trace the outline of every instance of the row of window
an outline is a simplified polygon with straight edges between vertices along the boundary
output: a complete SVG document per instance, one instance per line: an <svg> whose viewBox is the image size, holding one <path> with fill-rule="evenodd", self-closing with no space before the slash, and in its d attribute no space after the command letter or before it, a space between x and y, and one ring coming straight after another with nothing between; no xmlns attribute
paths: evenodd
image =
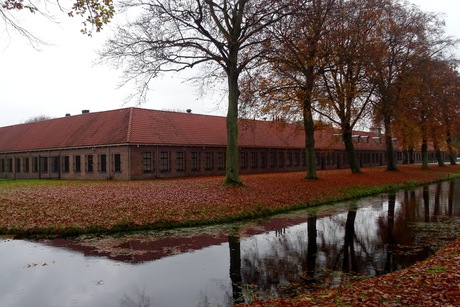
<svg viewBox="0 0 460 307"><path fill-rule="evenodd" d="M225 168L225 152L188 152L180 151L174 152L166 151L158 152L159 156L157 161L159 171L164 172L170 171L172 167L172 162L175 162L176 171L185 171L189 164L191 171L220 169L221 170ZM300 150L298 151L291 151L249 152L241 151L239 154L239 164L241 169L252 168L269 168L296 167L305 166L305 152ZM346 153L342 151L336 152L318 152L316 162L317 166L324 165L336 165L340 159L340 163L347 163L347 157ZM383 152L359 152L358 155L363 164L372 163L383 163L385 156ZM153 151L142 152L142 163L144 172L154 172L156 164Z"/></svg>
<svg viewBox="0 0 460 307"><path fill-rule="evenodd" d="M333 153L325 153L316 158L316 164L319 165L323 164L327 165L333 165L339 162L344 164L348 160L346 152L337 152ZM364 164L372 163L373 164L379 163L383 163L386 158L385 154L382 152L368 152L370 151L362 152L357 151L357 155L358 159Z"/></svg>
<svg viewBox="0 0 460 307"><path fill-rule="evenodd" d="M95 164L97 161L97 170L102 173L108 172L108 158L106 154L101 154L97 155L89 154L90 155L58 156L53 156L49 157L45 156L41 156L16 158L4 158L0 159L0 172L13 172L17 173L21 172L28 173L31 171L35 173L41 172L46 173L50 171L54 173L69 173L71 168L71 158L72 160L73 172L79 173L83 170L82 165L86 172L94 172L96 167ZM121 154L113 154L112 163L112 171L117 172L121 172Z"/></svg>
<svg viewBox="0 0 460 307"><path fill-rule="evenodd" d="M31 172L54 173L68 173L72 170L75 174L84 171L89 173L97 171L101 173L107 173L110 166L112 172L121 172L121 154L112 154L110 158L107 154L89 155L40 156L15 158L0 158L0 172L22 172L27 173ZM169 151L162 151L158 153L158 157L156 162L154 151L144 151L142 155L142 169L146 173L155 171L156 166L161 173L171 171L174 162L174 168L179 172L189 169L195 171L216 169L221 170L225 169L226 158L224 151L214 152L209 151L205 152L194 151L190 152L180 151L173 152ZM255 151L251 152L243 151L239 152L239 163L241 169L254 168L299 167L305 165L305 151ZM328 153L318 154L316 162L318 166L322 164L328 165L337 163L339 158L343 164L347 160L345 152ZM375 163L385 158L382 152L364 152L359 154L363 163Z"/></svg>
<svg viewBox="0 0 460 307"><path fill-rule="evenodd" d="M214 161L214 152L204 152L204 170L210 170L214 168L214 163L217 162L217 169L225 169L225 152L217 152L217 161ZM142 163L144 172L153 172L155 169L154 152L142 152ZM160 171L171 171L171 152L167 151L159 152L159 164L158 166ZM186 152L180 151L175 152L175 162L176 170L180 172L186 170ZM191 170L196 171L201 169L201 162L200 152L190 152L190 164Z"/></svg>
<svg viewBox="0 0 460 307"><path fill-rule="evenodd" d="M288 167L304 165L305 157L305 153L297 151L298 152L284 152L281 151L277 152L248 152L240 152L240 164L242 168L248 168L246 167L256 168L260 167L265 168L269 166L270 168L281 167L287 166Z"/></svg>
<svg viewBox="0 0 460 307"><path fill-rule="evenodd" d="M167 151L159 152L158 163L159 170L165 172L171 170L171 162L175 161L176 171L186 171L186 165L190 165L190 170L194 171L198 171L204 168L204 170L212 170L216 168L220 170L225 168L226 159L225 152L189 152L178 151L174 153ZM304 165L305 157L303 152L296 152L240 152L239 160L240 164L240 168L244 169L249 167L254 168L259 168L293 166L297 166ZM155 168L154 152L142 152L142 163L144 172L153 172Z"/></svg>

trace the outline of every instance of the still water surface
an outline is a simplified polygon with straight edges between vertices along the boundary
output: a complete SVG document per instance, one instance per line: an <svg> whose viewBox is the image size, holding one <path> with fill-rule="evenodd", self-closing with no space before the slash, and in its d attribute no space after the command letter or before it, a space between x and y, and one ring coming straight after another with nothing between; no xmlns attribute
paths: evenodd
<svg viewBox="0 0 460 307"><path fill-rule="evenodd" d="M299 211L267 219L229 225L160 232L139 233L109 237L86 237L70 240L59 239L42 241L14 240L3 238L0 242L0 306L153 306L157 307L230 306L237 302L249 301L255 298L273 298L293 293L294 285L313 290L317 284L336 285L351 275L374 276L406 267L432 254L436 249L457 236L460 213L460 180L434 184L411 191L403 191L312 209Z"/></svg>

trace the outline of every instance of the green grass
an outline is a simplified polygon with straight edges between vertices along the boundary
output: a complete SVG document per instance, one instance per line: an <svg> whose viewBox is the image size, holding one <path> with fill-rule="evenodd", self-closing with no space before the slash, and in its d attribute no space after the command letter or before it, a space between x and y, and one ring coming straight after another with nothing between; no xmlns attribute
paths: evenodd
<svg viewBox="0 0 460 307"><path fill-rule="evenodd" d="M429 273L432 274L444 273L448 271L447 270L445 266L436 266L426 271Z"/></svg>

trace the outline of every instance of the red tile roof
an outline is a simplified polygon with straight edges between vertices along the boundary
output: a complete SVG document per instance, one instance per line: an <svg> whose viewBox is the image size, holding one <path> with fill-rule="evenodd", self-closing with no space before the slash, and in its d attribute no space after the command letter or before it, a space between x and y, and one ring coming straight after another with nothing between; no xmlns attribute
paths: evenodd
<svg viewBox="0 0 460 307"><path fill-rule="evenodd" d="M0 151L18 151L82 146L125 143L127 139L127 135L129 124L129 109L99 112L46 120L37 122L4 127L0 128Z"/></svg>
<svg viewBox="0 0 460 307"><path fill-rule="evenodd" d="M115 110L82 114L37 122L4 127L0 127L0 152L33 150L90 146L124 144L152 144L226 146L226 117L162 111L137 108L125 108ZM245 120L240 120L239 127L239 145L243 147L304 148L304 136L303 129L300 125L288 124L266 121ZM321 130L314 135L318 148L329 148L334 149L343 148L343 144L333 137L333 131ZM355 143L357 148L368 149L382 149L382 145L374 141L369 136L369 144ZM375 136L371 133L360 132L362 134Z"/></svg>

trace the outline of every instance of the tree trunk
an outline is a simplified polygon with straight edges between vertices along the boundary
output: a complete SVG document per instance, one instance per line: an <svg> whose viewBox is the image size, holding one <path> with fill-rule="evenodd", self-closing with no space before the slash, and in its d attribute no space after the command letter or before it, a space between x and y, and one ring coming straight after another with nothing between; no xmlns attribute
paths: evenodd
<svg viewBox="0 0 460 307"><path fill-rule="evenodd" d="M402 164L409 164L409 153L407 149L406 148L403 152L403 160Z"/></svg>
<svg viewBox="0 0 460 307"><path fill-rule="evenodd" d="M457 155L453 148L452 144L452 140L450 131L448 129L447 134L447 139L446 141L448 149L449 161L451 165L455 165L457 164L456 161Z"/></svg>
<svg viewBox="0 0 460 307"><path fill-rule="evenodd" d="M438 163L438 166L442 167L446 166L445 165L442 152L441 151L439 146L439 142L436 136L436 132L434 127L432 127L432 133L433 137L432 138L432 142L435 153L436 158Z"/></svg>
<svg viewBox="0 0 460 307"><path fill-rule="evenodd" d="M421 118L421 123L422 143L421 149L422 153L422 169L427 169L429 168L428 163L429 163L428 150L428 138L427 127L425 111L422 111Z"/></svg>
<svg viewBox="0 0 460 307"><path fill-rule="evenodd" d="M231 62L227 73L228 81L228 110L226 119L227 133L226 165L226 176L224 186L243 186L239 178L239 161L238 138L238 102L240 94L238 84L238 75L236 65L236 59L233 65Z"/></svg>
<svg viewBox="0 0 460 307"><path fill-rule="evenodd" d="M443 167L445 167L446 166L444 162L443 155L440 149L438 148L436 148L435 152L438 163L438 166Z"/></svg>
<svg viewBox="0 0 460 307"><path fill-rule="evenodd" d="M394 151L392 140L391 130L390 125L390 120L386 119L385 120L385 128L384 126L385 132L385 140L387 156L387 171L397 171L396 161Z"/></svg>
<svg viewBox="0 0 460 307"><path fill-rule="evenodd" d="M304 123L305 139L305 147L306 157L305 155L306 163L306 174L305 179L316 180L318 179L316 172L316 158L315 151L314 128L314 122L312 116L312 111L311 106L309 101L304 101L303 110Z"/></svg>
<svg viewBox="0 0 460 307"><path fill-rule="evenodd" d="M342 133L346 151L352 173L361 173L360 167L356 152L354 148L352 137L352 133L351 129L345 129Z"/></svg>
<svg viewBox="0 0 460 307"><path fill-rule="evenodd" d="M422 169L428 169L428 149L427 140L425 139L423 139L421 148L422 154Z"/></svg>
<svg viewBox="0 0 460 307"><path fill-rule="evenodd" d="M413 164L415 163L414 156L413 147L410 147L408 151L409 157L409 164Z"/></svg>

